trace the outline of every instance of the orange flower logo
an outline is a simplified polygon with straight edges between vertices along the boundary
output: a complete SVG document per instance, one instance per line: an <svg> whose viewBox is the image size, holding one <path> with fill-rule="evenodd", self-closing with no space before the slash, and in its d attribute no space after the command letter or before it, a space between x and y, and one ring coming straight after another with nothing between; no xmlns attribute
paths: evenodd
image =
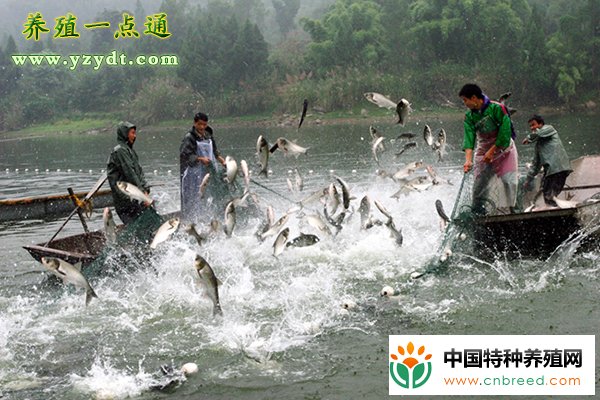
<svg viewBox="0 0 600 400"><path fill-rule="evenodd" d="M425 346L420 346L414 355L415 347L413 343L409 342L405 349L402 345L397 348L399 355L395 354L390 354L392 361L390 361L390 374L395 382L402 387L407 388L416 388L421 386L428 380L431 373L431 364L430 360L432 355L428 354L423 357L425 353Z"/></svg>

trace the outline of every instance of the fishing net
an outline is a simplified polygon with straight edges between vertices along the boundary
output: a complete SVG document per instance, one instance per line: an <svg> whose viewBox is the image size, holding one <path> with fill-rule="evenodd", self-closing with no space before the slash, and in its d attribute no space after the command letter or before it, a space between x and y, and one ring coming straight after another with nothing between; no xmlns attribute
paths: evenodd
<svg viewBox="0 0 600 400"><path fill-rule="evenodd" d="M114 272L119 269L125 268L129 268L133 269L143 264L149 251L149 245L153 238L154 234L164 221L154 208L150 207L145 209L141 215L122 229L117 235L116 243L110 245L106 245L97 258L90 264L85 267L86 276L96 276L103 274Z"/></svg>

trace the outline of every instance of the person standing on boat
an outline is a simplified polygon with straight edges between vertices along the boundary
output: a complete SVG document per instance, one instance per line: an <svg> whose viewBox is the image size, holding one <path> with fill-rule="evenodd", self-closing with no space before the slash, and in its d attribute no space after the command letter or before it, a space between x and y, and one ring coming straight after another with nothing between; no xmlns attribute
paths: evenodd
<svg viewBox="0 0 600 400"><path fill-rule="evenodd" d="M553 207L558 207L554 199L562 190L568 176L572 171L569 159L562 143L555 128L551 125L545 124L544 119L538 115L533 115L528 122L531 132L521 143L526 144L535 143L535 150L534 159L523 185L523 190L531 190L533 181L543 167L542 190L546 205Z"/></svg>
<svg viewBox="0 0 600 400"><path fill-rule="evenodd" d="M208 117L205 113L199 112L194 117L194 124L184 137L180 147L180 172L182 217L189 221L194 221L199 217L204 205L210 201L217 200L218 194L215 189L220 181L218 174L218 163L224 166L226 161L219 153L215 142L212 129L208 124ZM203 195L201 200L200 185L207 174L212 175L209 177L211 190Z"/></svg>
<svg viewBox="0 0 600 400"><path fill-rule="evenodd" d="M107 166L107 174L112 193L115 209L118 215L124 224L129 224L140 216L151 204L143 204L131 199L119 189L117 187L117 182L121 181L133 184L148 195L150 191L150 187L146 181L141 167L138 160L138 156L133 147L136 137L136 126L128 122L123 122L117 129L117 144L110 155Z"/></svg>
<svg viewBox="0 0 600 400"><path fill-rule="evenodd" d="M473 212L477 214L504 213L509 213L514 210L516 201L518 181L518 157L511 120L507 110L502 104L492 101L483 93L481 88L474 84L466 84L460 89L459 96L468 109L464 121L464 132L463 149L465 153L465 162L463 168L465 173L474 170L473 198L472 202Z"/></svg>

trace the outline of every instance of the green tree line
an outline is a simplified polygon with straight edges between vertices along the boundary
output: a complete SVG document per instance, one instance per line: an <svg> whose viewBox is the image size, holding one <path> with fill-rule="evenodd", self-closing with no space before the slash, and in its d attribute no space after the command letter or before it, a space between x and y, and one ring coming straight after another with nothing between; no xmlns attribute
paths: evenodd
<svg viewBox="0 0 600 400"><path fill-rule="evenodd" d="M464 82L477 82L492 96L510 89L518 106L518 101L542 105L573 105L597 98L599 92L600 0L498 0L493 2L481 0L337 0L313 18L298 18L300 0L273 0L274 18L282 35L277 43L266 43L265 8L261 1L211 0L201 6L182 0L165 0L160 9L167 14L170 38L162 40L144 34L134 40L114 39L112 30L87 31L77 40L52 39L51 34L38 42L5 36L0 43L0 130L16 129L32 124L60 118L106 114L118 114L141 122L152 123L167 119L185 119L201 108L214 116L234 116L271 112L296 112L304 99L328 111L344 110L364 104L363 92L377 91L396 99L405 97L418 107L458 104L456 92ZM11 54L102 54L116 49L131 57L137 54L177 54L180 65L176 67L104 67L97 71L85 67L72 71L55 66L17 67L12 63ZM143 30L143 3L138 1L135 10L105 10L97 15L97 20L110 21L114 27L123 22L123 11L136 15L139 32Z"/></svg>

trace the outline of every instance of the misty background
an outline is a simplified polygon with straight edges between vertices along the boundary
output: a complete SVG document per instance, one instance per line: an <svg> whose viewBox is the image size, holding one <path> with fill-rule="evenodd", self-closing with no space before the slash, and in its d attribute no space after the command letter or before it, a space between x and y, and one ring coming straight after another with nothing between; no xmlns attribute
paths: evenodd
<svg viewBox="0 0 600 400"><path fill-rule="evenodd" d="M512 104L558 107L578 112L595 109L599 91L598 74L600 35L600 0L500 0L496 1L470 0L182 0L32 1L0 0L3 11L0 17L0 130L12 130L57 120L114 116L117 120L128 118L146 124L169 120L189 120L195 111L203 110L214 116L237 116L291 112L298 112L305 97L313 109L325 112L358 109L365 106L364 91L377 91L395 100L405 97L418 109L461 108L457 92L465 82L478 82L493 98L508 90L513 92ZM14 66L11 54L106 54L115 49L132 57L138 54L178 54L179 67L103 67L98 71L82 67L72 72L63 66ZM28 14L40 11L50 31L40 41L26 40L22 33ZM143 34L146 15L165 12L171 37L165 40ZM53 38L55 19L70 12L77 17L78 39ZM134 16L140 38L115 40L113 35L125 12ZM111 21L111 29L85 30L83 23Z"/></svg>

